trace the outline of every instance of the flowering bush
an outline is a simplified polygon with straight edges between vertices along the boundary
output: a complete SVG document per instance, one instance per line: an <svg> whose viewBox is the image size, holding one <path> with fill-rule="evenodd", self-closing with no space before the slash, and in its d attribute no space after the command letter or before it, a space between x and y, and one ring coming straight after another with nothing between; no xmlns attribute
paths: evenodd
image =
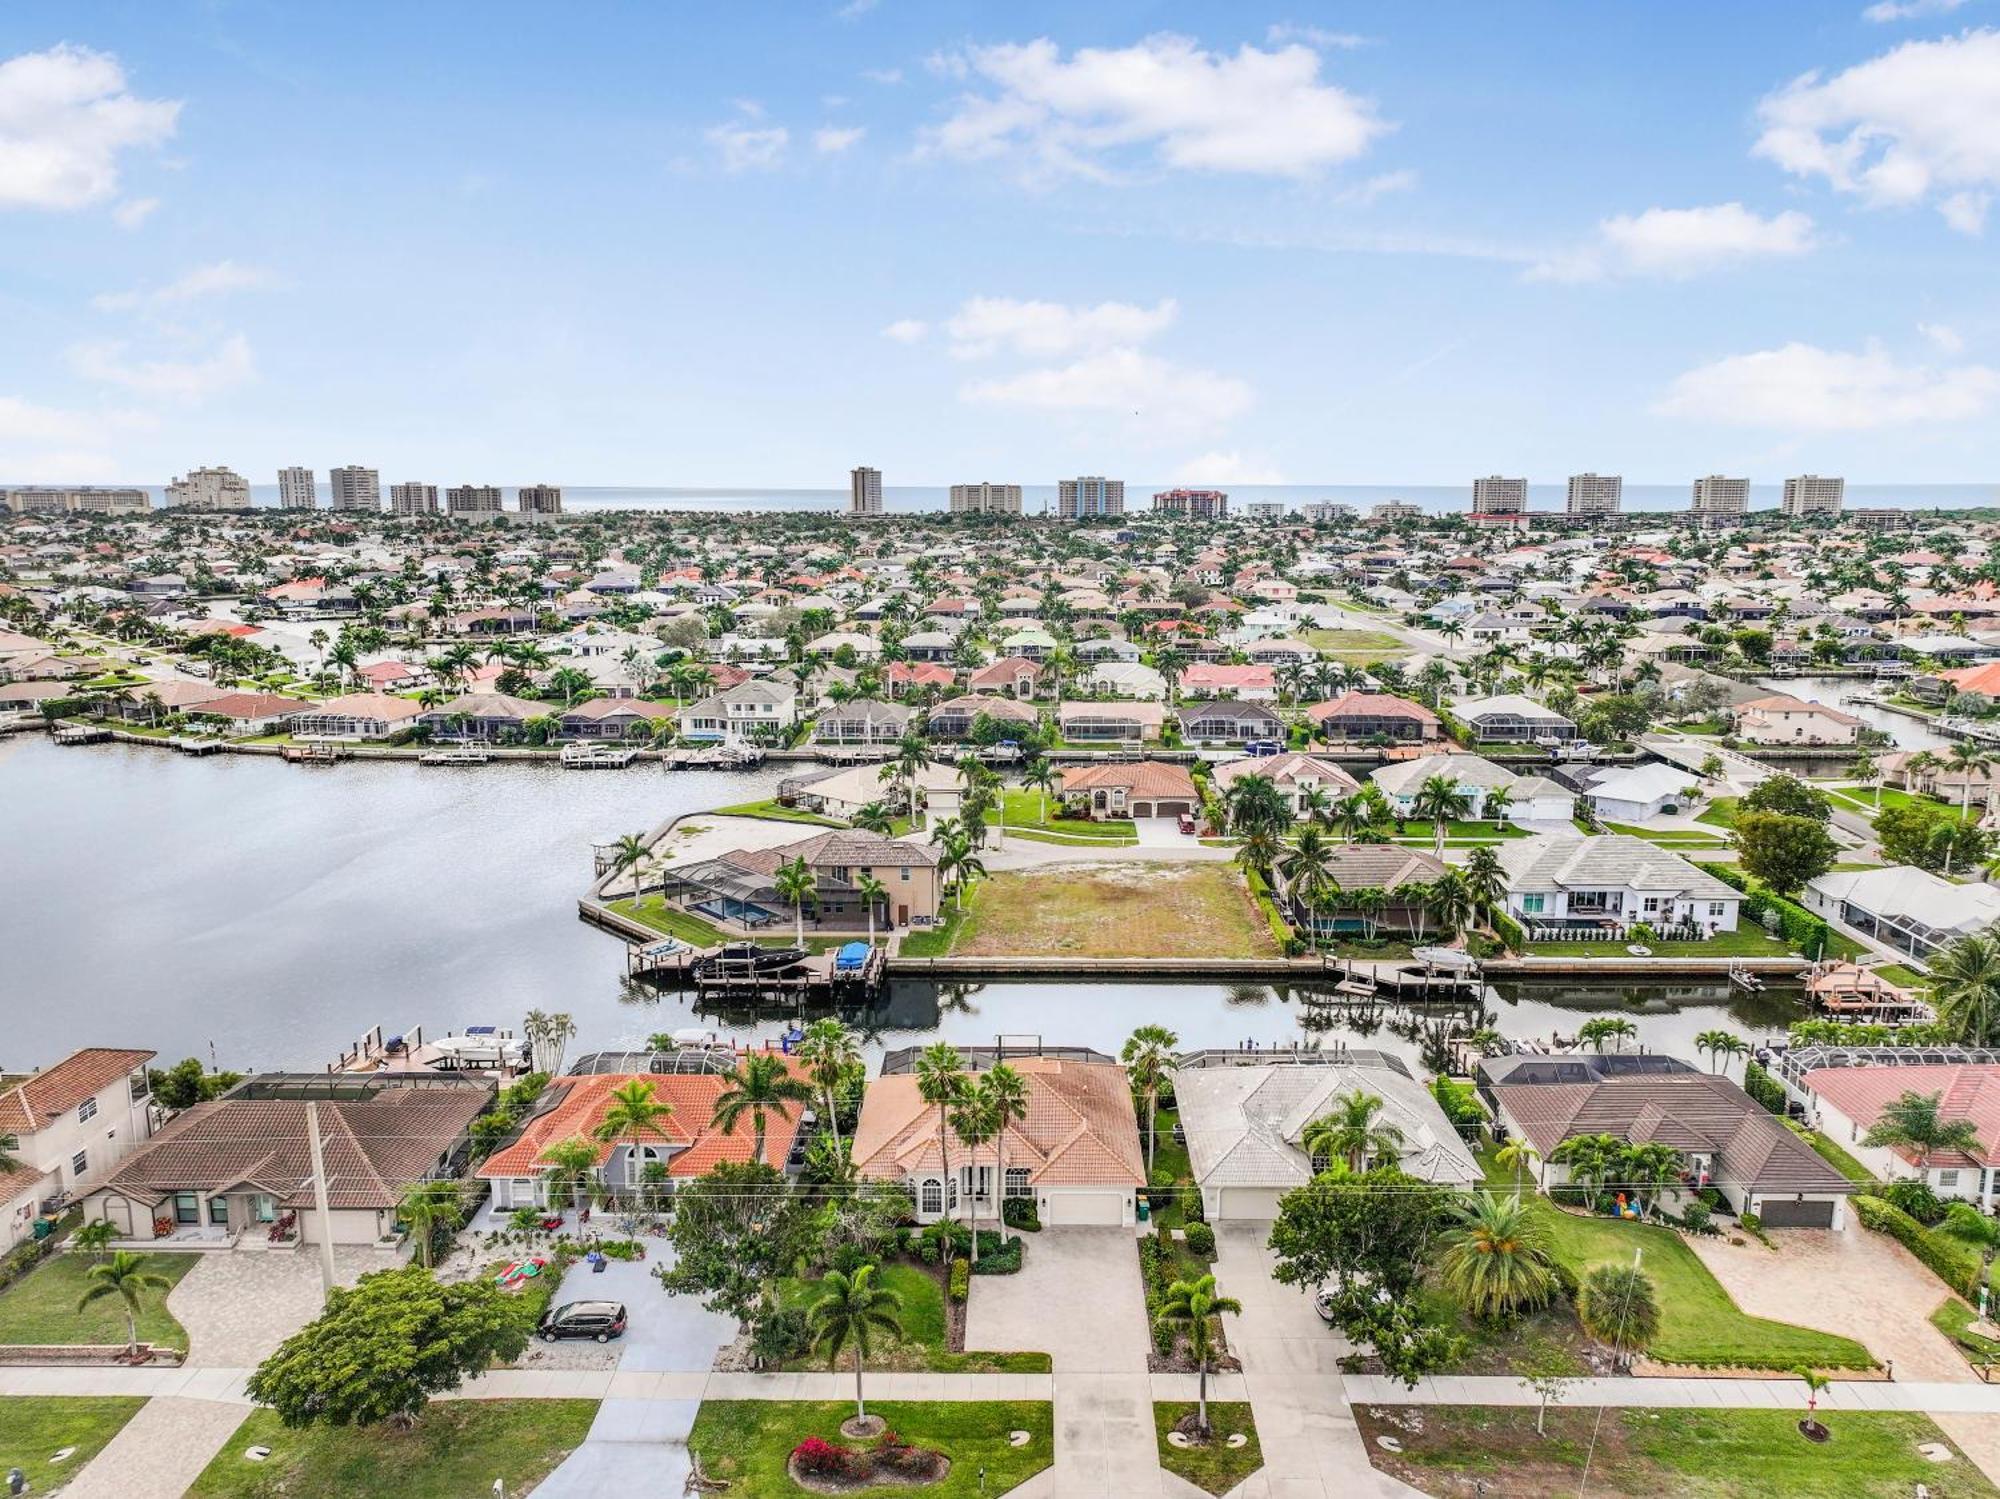
<svg viewBox="0 0 2000 1499"><path fill-rule="evenodd" d="M792 1461L801 1473L825 1477L840 1477L848 1475L853 1455L846 1449L815 1436L804 1439L792 1450Z"/></svg>

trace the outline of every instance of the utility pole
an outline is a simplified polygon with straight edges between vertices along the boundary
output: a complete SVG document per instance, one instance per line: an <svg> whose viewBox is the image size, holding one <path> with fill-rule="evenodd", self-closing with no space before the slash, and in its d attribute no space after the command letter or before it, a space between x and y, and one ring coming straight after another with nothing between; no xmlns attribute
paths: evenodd
<svg viewBox="0 0 2000 1499"><path fill-rule="evenodd" d="M323 1300L331 1294L336 1278L326 1177L317 1101L307 1101L307 1127L318 1230Z"/></svg>

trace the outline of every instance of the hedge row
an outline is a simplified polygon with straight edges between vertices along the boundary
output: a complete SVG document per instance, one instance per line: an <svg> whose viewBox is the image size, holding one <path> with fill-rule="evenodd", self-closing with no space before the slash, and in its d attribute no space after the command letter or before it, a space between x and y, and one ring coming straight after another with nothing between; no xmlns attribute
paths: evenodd
<svg viewBox="0 0 2000 1499"><path fill-rule="evenodd" d="M1744 1090L1750 1097L1772 1113L1782 1118L1788 1114L1788 1099L1781 1086L1764 1068L1754 1061L1748 1061L1745 1068Z"/></svg>
<svg viewBox="0 0 2000 1499"><path fill-rule="evenodd" d="M1830 948L1832 933L1828 923L1794 902L1765 888L1733 866L1703 862L1699 867L1745 894L1741 909L1743 916L1760 922L1767 911L1777 914L1780 932L1793 947L1809 957L1822 958Z"/></svg>
<svg viewBox="0 0 2000 1499"><path fill-rule="evenodd" d="M1488 913L1489 923L1494 933L1508 949L1518 952L1525 950L1526 942L1525 935L1519 924L1496 905Z"/></svg>
<svg viewBox="0 0 2000 1499"><path fill-rule="evenodd" d="M1864 1227L1885 1233L1898 1241L1952 1289L1975 1303L1983 1270L1977 1254L1927 1230L1913 1218L1889 1202L1871 1195L1861 1194L1851 1200Z"/></svg>
<svg viewBox="0 0 2000 1499"><path fill-rule="evenodd" d="M1272 895L1270 886L1262 873L1254 868L1246 868L1246 879L1253 898L1263 913L1273 937L1282 952L1293 952L1292 944L1298 940L1279 910Z"/></svg>

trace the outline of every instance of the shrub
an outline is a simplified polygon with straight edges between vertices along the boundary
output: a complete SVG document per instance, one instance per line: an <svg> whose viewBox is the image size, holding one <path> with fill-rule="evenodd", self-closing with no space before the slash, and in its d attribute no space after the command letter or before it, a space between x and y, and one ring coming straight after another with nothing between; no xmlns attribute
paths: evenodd
<svg viewBox="0 0 2000 1499"><path fill-rule="evenodd" d="M949 1294L952 1300L963 1303L969 1296L970 1264L963 1258L953 1261L949 1274Z"/></svg>
<svg viewBox="0 0 2000 1499"><path fill-rule="evenodd" d="M806 1312L802 1308L777 1306L764 1311L753 1324L751 1332L751 1350L756 1361L763 1365L782 1364L802 1355L808 1347L809 1337Z"/></svg>
<svg viewBox="0 0 2000 1499"><path fill-rule="evenodd" d="M1879 1197L1861 1193L1851 1200L1864 1227L1892 1236L1958 1293L1976 1302L1982 1267L1978 1254L1930 1232L1903 1210Z"/></svg>
<svg viewBox="0 0 2000 1499"><path fill-rule="evenodd" d="M1039 1232L1041 1227L1036 1203L1033 1198L1008 1198L1003 1201L1002 1218L1005 1227L1025 1232Z"/></svg>
<svg viewBox="0 0 2000 1499"><path fill-rule="evenodd" d="M1794 948L1810 957L1825 957L1830 945L1831 931L1827 923L1794 902L1768 890L1734 866L1703 862L1699 867L1744 893L1741 916L1760 922L1768 910L1777 916L1780 933Z"/></svg>
<svg viewBox="0 0 2000 1499"><path fill-rule="evenodd" d="M599 1240L591 1246L607 1259L624 1262L637 1261L641 1255L641 1247L636 1241L628 1239Z"/></svg>
<svg viewBox="0 0 2000 1499"><path fill-rule="evenodd" d="M1185 1231L1185 1242L1189 1251L1204 1258L1212 1258L1215 1252L1215 1234L1213 1228L1204 1222L1193 1222L1188 1225Z"/></svg>
<svg viewBox="0 0 2000 1499"><path fill-rule="evenodd" d="M1771 1113L1784 1117L1788 1111L1788 1102L1781 1086L1765 1069L1752 1060L1745 1065L1744 1089L1747 1094Z"/></svg>
<svg viewBox="0 0 2000 1499"><path fill-rule="evenodd" d="M1945 1206L1927 1181L1913 1178L1894 1181L1876 1195L1893 1205L1925 1227L1935 1226L1945 1217Z"/></svg>
<svg viewBox="0 0 2000 1499"><path fill-rule="evenodd" d="M849 1473L852 1457L848 1450L815 1436L806 1438L795 1447L791 1455L793 1463L801 1472L820 1477L845 1477Z"/></svg>
<svg viewBox="0 0 2000 1499"><path fill-rule="evenodd" d="M978 1232L979 1259L972 1267L972 1274L1011 1274L1020 1271L1024 1255L1024 1243L1017 1235L1004 1238L997 1231L983 1229Z"/></svg>
<svg viewBox="0 0 2000 1499"><path fill-rule="evenodd" d="M1712 1215L1710 1209L1704 1204L1698 1201L1687 1204L1681 1215L1681 1222L1690 1231L1696 1233L1712 1232Z"/></svg>

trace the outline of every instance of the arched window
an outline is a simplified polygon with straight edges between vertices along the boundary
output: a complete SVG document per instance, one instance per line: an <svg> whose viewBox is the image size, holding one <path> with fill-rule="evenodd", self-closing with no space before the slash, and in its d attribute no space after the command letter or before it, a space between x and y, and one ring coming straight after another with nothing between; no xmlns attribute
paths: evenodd
<svg viewBox="0 0 2000 1499"><path fill-rule="evenodd" d="M1005 1173L1005 1195L1009 1198L1026 1198L1031 1196L1028 1168L1008 1167Z"/></svg>
<svg viewBox="0 0 2000 1499"><path fill-rule="evenodd" d="M920 1190L920 1211L925 1214L937 1214L943 1211L943 1193L941 1183L935 1178L923 1180Z"/></svg>

